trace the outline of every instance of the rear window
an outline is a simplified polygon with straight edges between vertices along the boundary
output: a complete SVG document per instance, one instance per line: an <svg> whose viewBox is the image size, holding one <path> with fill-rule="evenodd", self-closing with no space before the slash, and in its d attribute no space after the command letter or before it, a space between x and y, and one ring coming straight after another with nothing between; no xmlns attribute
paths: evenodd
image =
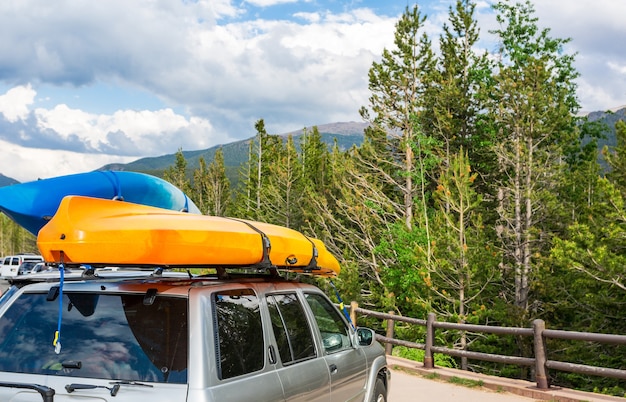
<svg viewBox="0 0 626 402"><path fill-rule="evenodd" d="M84 293L64 293L63 298L63 308L61 334L61 352L57 355L52 344L57 327L59 300L47 301L47 294L23 294L0 319L0 371L11 372L120 380L154 382L187 383L187 351L188 347L187 302L185 298L156 297L153 303L144 304L144 295L108 295Z"/></svg>
<svg viewBox="0 0 626 402"><path fill-rule="evenodd" d="M264 339L258 298L251 289L242 289L215 293L213 298L214 308L214 320L218 329L217 334L216 355L217 353L218 374L220 379L226 379L261 370L264 366Z"/></svg>

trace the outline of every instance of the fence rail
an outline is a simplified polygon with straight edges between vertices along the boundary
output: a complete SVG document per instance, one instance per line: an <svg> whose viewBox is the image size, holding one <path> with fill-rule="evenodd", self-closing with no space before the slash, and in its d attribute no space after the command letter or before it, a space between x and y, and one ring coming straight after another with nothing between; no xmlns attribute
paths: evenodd
<svg viewBox="0 0 626 402"><path fill-rule="evenodd" d="M377 335L377 340L385 344L386 353L391 355L391 346L396 345L425 350L424 367L428 369L434 368L434 354L438 353L456 357L523 366L534 367L536 384L539 389L548 389L550 385L547 376L548 369L605 377L621 379L626 379L626 370L547 360L546 339L559 339L621 345L626 344L626 336L620 335L604 334L546 329L544 321L539 319L533 321L532 328L505 327L438 322L434 313L429 313L427 320L399 316L391 313L383 313L365 309L358 307L358 303L351 302L350 315L352 321L356 326L357 320L357 314L387 320L387 331L385 336ZM493 354L449 348L435 345L436 329L448 329L478 333L484 333L533 337L534 358ZM394 339L394 325L396 321L422 326L426 328L426 339L424 344Z"/></svg>

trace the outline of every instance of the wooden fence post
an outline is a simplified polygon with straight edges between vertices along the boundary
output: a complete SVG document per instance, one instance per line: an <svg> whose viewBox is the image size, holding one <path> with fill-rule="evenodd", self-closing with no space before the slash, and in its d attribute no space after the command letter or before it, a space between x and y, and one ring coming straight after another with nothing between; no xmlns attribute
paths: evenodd
<svg viewBox="0 0 626 402"><path fill-rule="evenodd" d="M355 328L357 327L357 319L356 310L358 307L358 302L354 301L351 301L350 308L350 318Z"/></svg>
<svg viewBox="0 0 626 402"><path fill-rule="evenodd" d="M386 337L389 338L393 339L394 337L394 328L395 320L393 319L387 319L387 326ZM386 343L385 346L385 354L387 355L391 355L392 353L392 349L393 345L390 343ZM395 315L394 311L389 311L390 316L391 315Z"/></svg>
<svg viewBox="0 0 626 402"><path fill-rule="evenodd" d="M436 320L436 317L434 313L428 313L426 327L425 353L424 358L424 368L429 369L434 368L434 360L433 356L432 349L434 342L434 328L433 324Z"/></svg>
<svg viewBox="0 0 626 402"><path fill-rule="evenodd" d="M538 389L548 389L549 387L546 370L546 359L545 344L543 334L544 329L545 331L545 322L540 319L535 319L533 322L534 344L535 365L536 373L536 381Z"/></svg>

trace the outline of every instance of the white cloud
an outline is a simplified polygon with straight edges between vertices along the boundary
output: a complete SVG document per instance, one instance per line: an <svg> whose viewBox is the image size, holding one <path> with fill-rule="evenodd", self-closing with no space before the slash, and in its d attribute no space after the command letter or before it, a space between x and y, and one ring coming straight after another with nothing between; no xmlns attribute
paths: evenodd
<svg viewBox="0 0 626 402"><path fill-rule="evenodd" d="M281 4L293 3L297 3L299 0L246 0L246 3L248 3L258 7L268 7Z"/></svg>
<svg viewBox="0 0 626 402"><path fill-rule="evenodd" d="M626 75L626 63L619 64L615 62L610 61L607 63L609 69L618 73L619 74Z"/></svg>
<svg viewBox="0 0 626 402"><path fill-rule="evenodd" d="M298 18L310 23L316 23L320 22L321 18L321 15L317 12L298 12L300 13L295 13L293 16L296 18Z"/></svg>
<svg viewBox="0 0 626 402"><path fill-rule="evenodd" d="M179 148L189 149L208 148L214 140L229 140L227 136L217 137L213 131L211 124L208 120L196 117L190 118L174 113L172 109L166 109L151 111L120 110L111 115L89 113L79 110L70 108L66 105L62 104L49 110L41 108L36 109L34 113L40 130L47 130L55 133L65 140L75 136L90 152L115 152L119 155L127 155L148 156L158 154L172 153ZM120 144L115 142L125 140ZM175 146L173 152L171 146ZM126 146L121 149L120 145Z"/></svg>
<svg viewBox="0 0 626 402"><path fill-rule="evenodd" d="M552 37L571 38L571 42L567 46L568 52L577 53L575 66L580 73L578 94L584 110L605 110L626 103L626 70L620 67L626 66L626 53L622 50L626 41L626 25L623 20L626 13L626 2L609 0L551 0L549 1L537 1L535 6L541 27L548 27Z"/></svg>
<svg viewBox="0 0 626 402"><path fill-rule="evenodd" d="M14 123L20 120L25 120L29 114L29 106L33 104L36 93L29 84L25 86L19 86L9 89L4 95L0 95L0 114L4 115L5 119L12 123Z"/></svg>
<svg viewBox="0 0 626 402"><path fill-rule="evenodd" d="M3 171L2 173L21 182L32 181L41 178L47 178L70 174L95 170L109 163L127 163L137 159L134 157L121 157L116 155L96 154L87 154L68 151L55 150L36 148L25 148L6 141L0 140L0 147L3 151L2 162L3 166L14 166L10 173Z"/></svg>

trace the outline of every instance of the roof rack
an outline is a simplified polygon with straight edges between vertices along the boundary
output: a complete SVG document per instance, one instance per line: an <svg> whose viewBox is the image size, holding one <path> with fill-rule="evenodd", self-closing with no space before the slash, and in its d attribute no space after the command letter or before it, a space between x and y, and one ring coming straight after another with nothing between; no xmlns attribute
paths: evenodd
<svg viewBox="0 0 626 402"><path fill-rule="evenodd" d="M188 267L173 267L181 270L175 271L170 267L143 265L145 266L116 266L82 265L80 266L65 266L64 282L83 281L138 279L147 278L162 278L174 280L212 279L225 280L240 280L246 278L262 278L275 280L280 279L288 279L284 276L288 271L270 267L253 266L249 267L208 267L216 272L193 274L190 269L207 268L198 266ZM32 283L51 282L60 282L60 271L56 269L43 272L23 275L8 279L10 284L18 287L22 287Z"/></svg>

